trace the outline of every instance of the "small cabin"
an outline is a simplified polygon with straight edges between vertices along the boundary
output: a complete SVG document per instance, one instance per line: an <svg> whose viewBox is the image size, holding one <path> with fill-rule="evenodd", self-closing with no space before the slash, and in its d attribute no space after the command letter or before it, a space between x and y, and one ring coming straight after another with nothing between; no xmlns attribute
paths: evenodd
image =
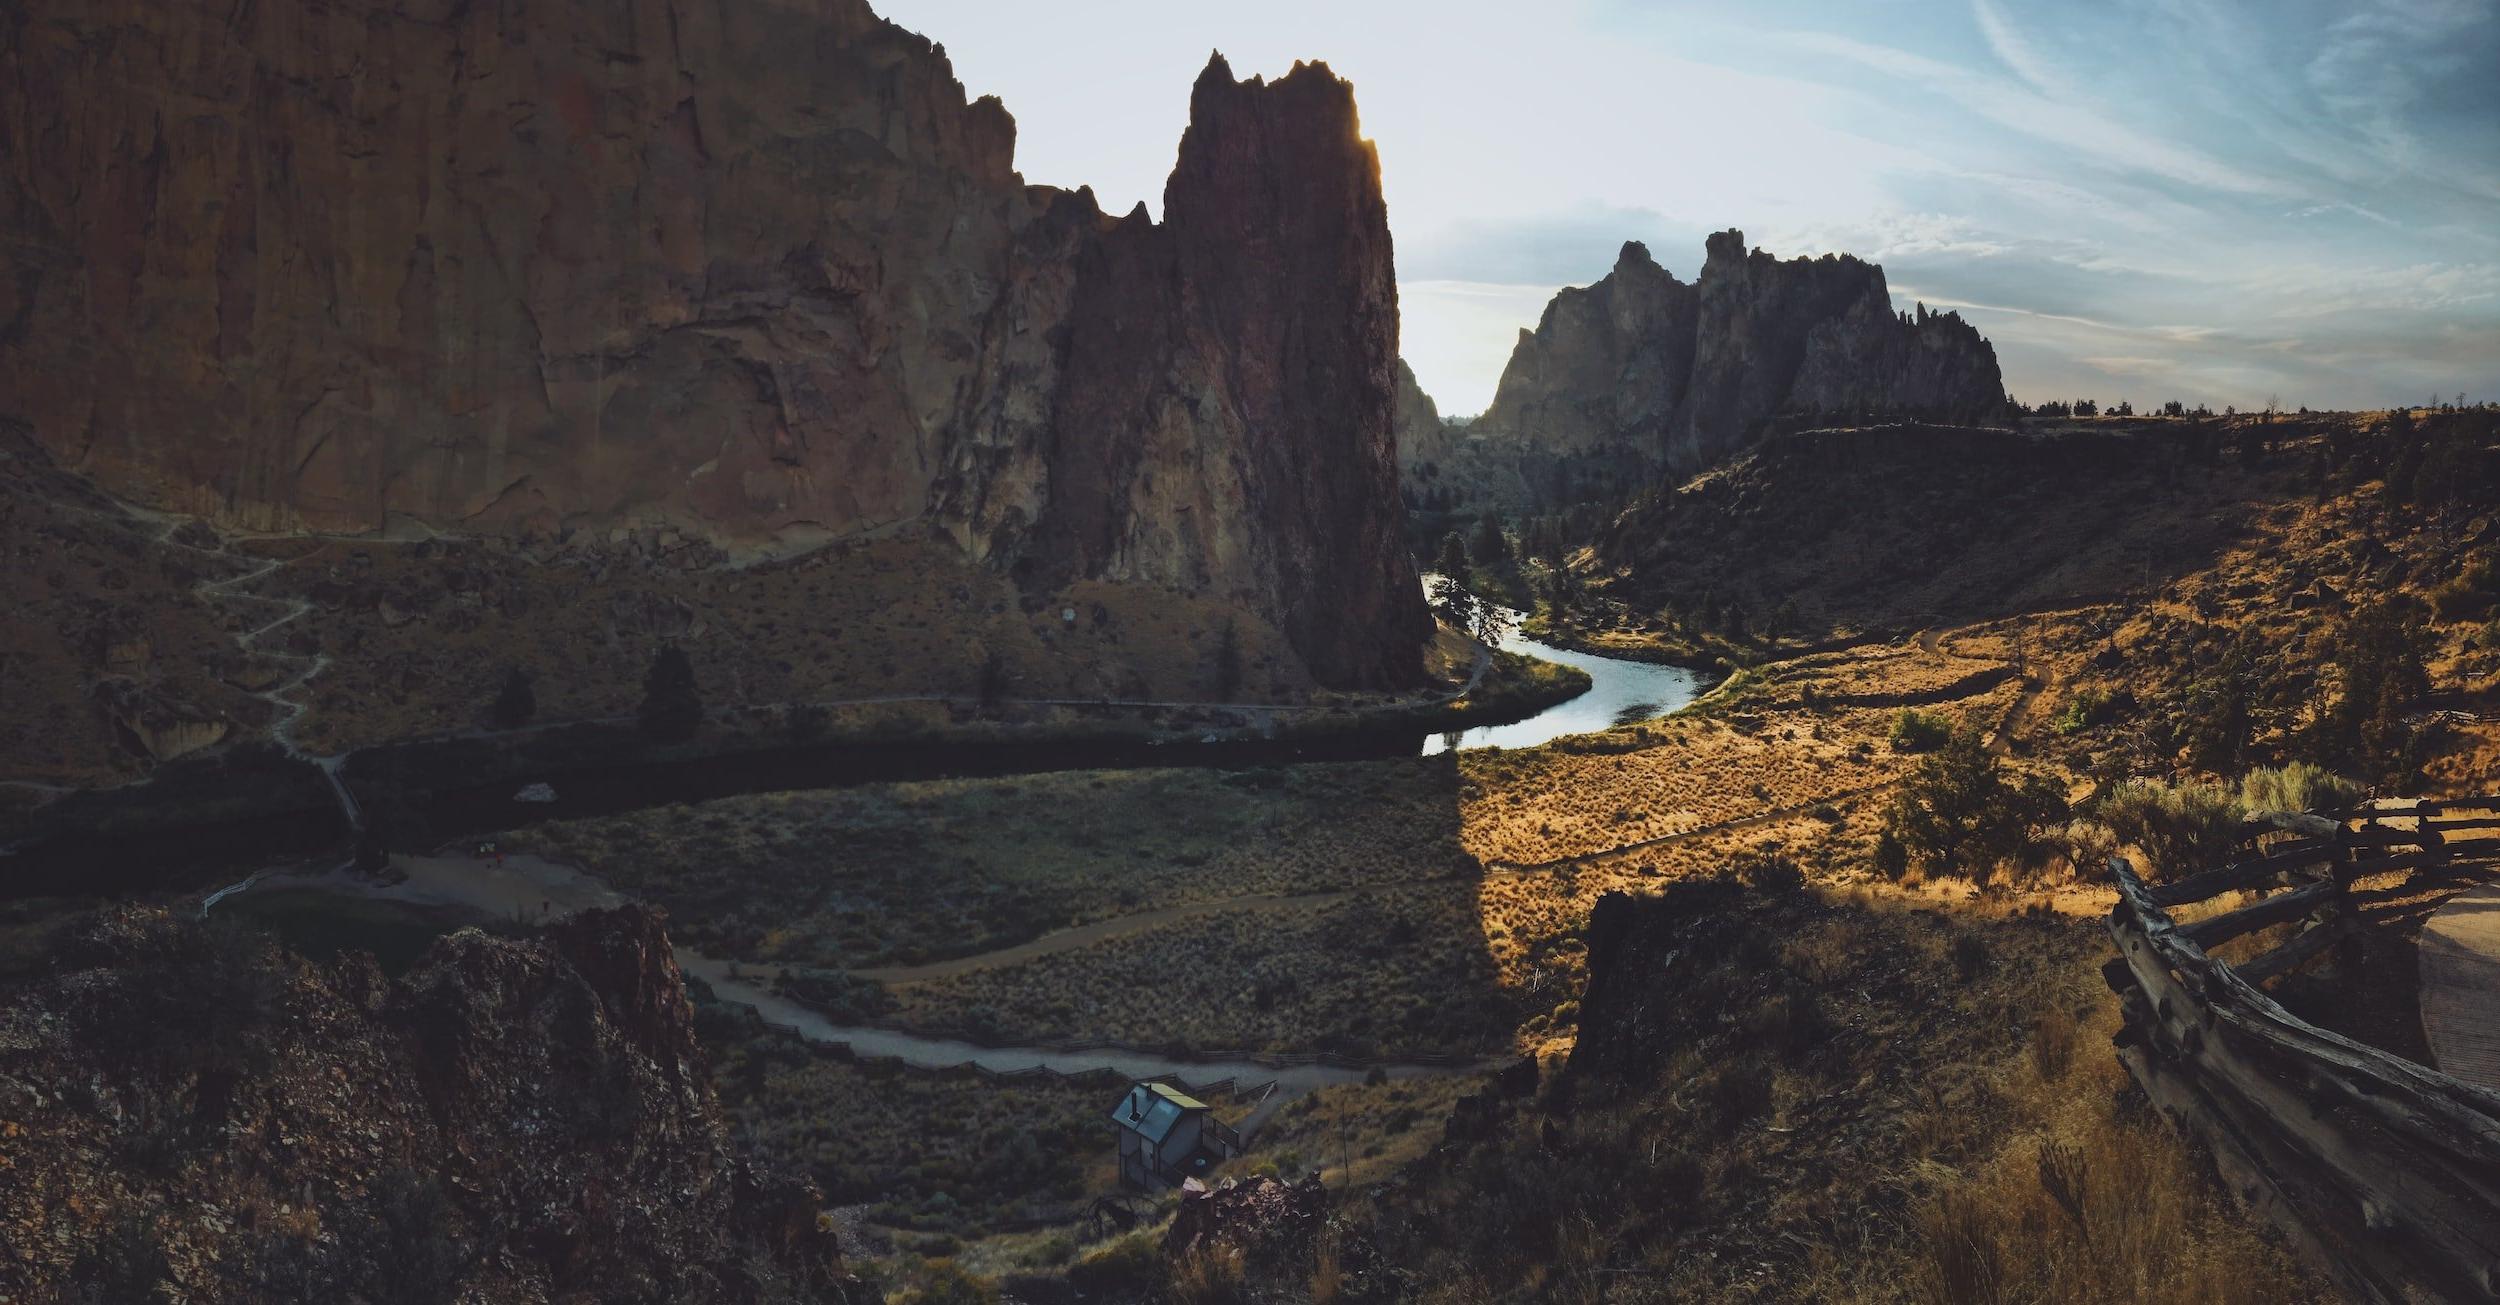
<svg viewBox="0 0 2500 1305"><path fill-rule="evenodd" d="M1132 1084L1109 1114L1116 1136L1120 1178L1124 1184L1141 1189L1176 1187L1191 1178L1202 1178L1224 1160L1240 1154L1244 1148L1237 1132L1214 1117L1211 1107L1168 1084L1143 1080Z"/></svg>

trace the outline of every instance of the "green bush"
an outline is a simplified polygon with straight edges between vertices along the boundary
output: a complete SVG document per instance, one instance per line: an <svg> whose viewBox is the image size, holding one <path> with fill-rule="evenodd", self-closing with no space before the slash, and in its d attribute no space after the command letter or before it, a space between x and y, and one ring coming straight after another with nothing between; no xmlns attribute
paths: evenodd
<svg viewBox="0 0 2500 1305"><path fill-rule="evenodd" d="M2118 786L2103 797L2096 809L2097 818L2121 842L2139 847L2152 863L2151 872L2160 877L2181 876L2227 863L2237 851L2244 809L2237 794L2217 785L2194 783L2172 785L2154 781L2132 781Z"/></svg>
<svg viewBox="0 0 2500 1305"><path fill-rule="evenodd" d="M2239 792L2240 806L2249 811L2337 812L2354 807L2364 796L2360 786L2309 762L2295 762L2282 767L2253 769L2241 781Z"/></svg>
<svg viewBox="0 0 2500 1305"><path fill-rule="evenodd" d="M2122 690L2114 692L2097 686L2087 686L2072 695L2052 724L2057 732L2070 735L2106 724L2133 710L2136 704L2132 694Z"/></svg>
<svg viewBox="0 0 2500 1305"><path fill-rule="evenodd" d="M1890 734L1890 745L1896 752L1907 753L1929 752L1945 745L1952 736L1952 727L1949 721L1937 714L1904 708L1896 719Z"/></svg>
<svg viewBox="0 0 2500 1305"><path fill-rule="evenodd" d="M2429 596L2434 611L2441 621L2478 621L2489 615L2500 602L2500 566L2487 559L2470 565L2459 575L2433 588Z"/></svg>
<svg viewBox="0 0 2500 1305"><path fill-rule="evenodd" d="M1984 885L2008 862L2031 868L2053 849L2046 832L2063 824L2069 815L2061 786L2047 776L2031 775L2010 779L1973 729L1953 733L1942 747L1924 759L1906 776L1886 813L1882 832L1900 848L1903 863L1915 862L1926 873L1962 875ZM1877 848L1879 870L1892 854L1879 837Z"/></svg>

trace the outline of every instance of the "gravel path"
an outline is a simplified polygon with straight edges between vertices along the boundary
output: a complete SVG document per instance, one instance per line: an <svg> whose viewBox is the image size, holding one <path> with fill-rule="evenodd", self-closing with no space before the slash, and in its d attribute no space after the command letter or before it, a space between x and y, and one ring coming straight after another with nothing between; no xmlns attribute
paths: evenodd
<svg viewBox="0 0 2500 1305"><path fill-rule="evenodd" d="M2418 941L2420 1006L2423 1029L2435 1063L2448 1075L2500 1090L2500 882L2483 883L2451 897L2425 922Z"/></svg>

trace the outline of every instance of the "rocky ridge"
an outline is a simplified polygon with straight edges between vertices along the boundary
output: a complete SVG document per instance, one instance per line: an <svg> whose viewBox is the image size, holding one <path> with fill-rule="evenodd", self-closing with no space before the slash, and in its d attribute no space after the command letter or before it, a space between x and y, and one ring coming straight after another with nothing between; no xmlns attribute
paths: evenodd
<svg viewBox="0 0 2500 1305"><path fill-rule="evenodd" d="M1705 265L1689 285L1659 266L1640 242L1626 242L1613 269L1595 284L1559 291L1533 331L1523 329L1491 406L1456 441L1400 453L1410 488L1439 484L1444 499L1517 513L1612 496L1713 464L1757 437L1775 419L1813 424L1876 415L1967 421L1993 416L2003 404L2001 379L1991 345L1955 313L1895 313L1881 267L1844 254L1783 260L1747 247L1741 231L1710 235Z"/></svg>
<svg viewBox="0 0 2500 1305"><path fill-rule="evenodd" d="M1375 153L1359 136L1351 89L1320 65L1238 82L1218 57L1199 81L1161 222L1101 214L1090 193L1025 185L1013 168L1014 122L995 98L967 100L940 48L879 18L860 0L778 0L691 9L662 0L507 7L358 0L305 12L39 0L0 31L0 408L66 466L133 500L249 531L369 532L397 524L520 536L665 526L737 551L907 536L944 542L964 567L1018 576L1035 608L1078 580L1216 597L1279 629L1321 682L1345 686L1413 683L1426 619L1398 537L1391 444L1397 305Z"/></svg>

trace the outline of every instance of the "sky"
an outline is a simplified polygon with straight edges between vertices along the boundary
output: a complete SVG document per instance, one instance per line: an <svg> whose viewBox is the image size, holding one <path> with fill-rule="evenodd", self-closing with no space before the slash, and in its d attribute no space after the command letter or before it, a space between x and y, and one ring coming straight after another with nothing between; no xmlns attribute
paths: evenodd
<svg viewBox="0 0 2500 1305"><path fill-rule="evenodd" d="M1403 352L1446 415L1481 411L1517 338L1558 288L1601 278L1631 238L1680 278L1697 275L1707 232L1732 227L1780 257L1847 251L1884 265L1897 306L1954 307L1992 339L2016 397L2345 408L2456 395L2500 399L2500 0L1750 0L1550 0L1533 6L1480 0L1284 0L1218 4L1107 0L881 0L880 13L943 44L970 95L998 94L1018 121L1017 165L1029 182L1093 189L1106 211L1155 210L1186 119L1189 86L1215 50L1244 78L1317 58L1354 83L1364 134L1377 143L1399 272Z"/></svg>

